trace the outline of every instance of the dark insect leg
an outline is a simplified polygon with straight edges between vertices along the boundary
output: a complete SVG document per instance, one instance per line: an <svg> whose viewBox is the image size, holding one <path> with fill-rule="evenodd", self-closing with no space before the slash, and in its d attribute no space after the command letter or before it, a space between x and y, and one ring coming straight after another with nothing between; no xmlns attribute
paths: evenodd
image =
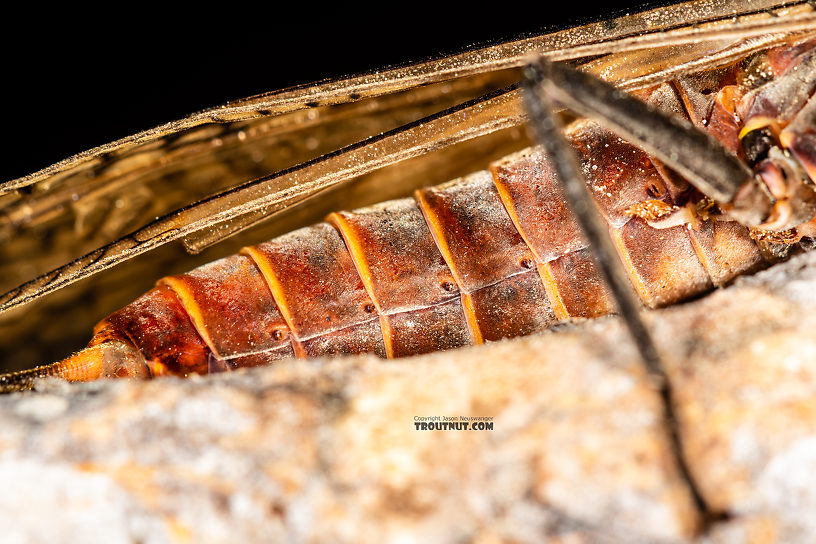
<svg viewBox="0 0 816 544"><path fill-rule="evenodd" d="M554 170L564 187L567 200L588 240L591 249L616 301L620 313L629 329L644 364L660 393L668 426L671 445L680 471L687 482L699 509L706 514L710 511L691 474L683 452L674 405L673 394L664 366L649 331L640 315L641 303L633 291L626 272L619 259L606 225L598 213L593 200L578 166L575 155L562 135L560 122L553 112L554 106L543 85L544 77L541 65L529 65L525 71L525 77L522 83L524 101L529 117L529 127L534 138L549 158Z"/></svg>
<svg viewBox="0 0 816 544"><path fill-rule="evenodd" d="M726 211L745 226L756 227L765 222L772 213L773 203L769 194L747 166L713 137L681 119L669 116L602 80L564 65L543 60L537 69L541 79L541 83L555 100L572 110L597 121L626 140L637 145L681 174L699 190L717 202Z"/></svg>

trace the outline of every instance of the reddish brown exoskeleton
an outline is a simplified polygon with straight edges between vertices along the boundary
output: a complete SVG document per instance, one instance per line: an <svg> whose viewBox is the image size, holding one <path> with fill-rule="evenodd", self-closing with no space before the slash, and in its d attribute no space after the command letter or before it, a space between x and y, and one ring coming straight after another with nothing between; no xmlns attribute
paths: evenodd
<svg viewBox="0 0 816 544"><path fill-rule="evenodd" d="M6 390L29 388L34 378L51 375L79 381L109 376L146 376L199 374L270 363L282 358L372 352L384 357L398 357L529 334L568 318L601 316L613 310L613 304L547 160L532 147L492 162L489 168L442 185L417 190L414 196L329 216L327 221L242 250L240 254L161 280L155 288L99 323L89 347L60 363L0 377ZM657 42L679 56L667 67L657 62L643 28L632 30L606 51L587 37L577 40L566 59L594 58L580 67L631 89L634 96L671 117L684 118L742 160L746 178L761 180L726 198L717 186L694 186L661 161L589 119L576 120L565 129L632 283L646 307L656 308L692 297L769 264L811 231L816 154L813 138L816 74L813 9L799 4L768 17L762 5L742 20L737 37L718 28L724 13L710 17L715 30L685 27ZM514 89L507 89L390 132L367 144L352 145L311 163L251 183L165 217L108 246L3 296L5 310L175 238L187 237L188 246L199 248L345 179L438 147L517 124L521 118ZM348 81L342 92L359 85L355 100L388 92L369 83ZM65 174L59 169L6 186L8 190ZM297 110L285 96L276 102L281 116ZM331 107L337 89L324 88L319 96ZM157 134L188 129L183 123ZM466 82L469 92L485 85ZM238 117L237 109L219 114ZM635 25L630 17L618 26Z"/></svg>

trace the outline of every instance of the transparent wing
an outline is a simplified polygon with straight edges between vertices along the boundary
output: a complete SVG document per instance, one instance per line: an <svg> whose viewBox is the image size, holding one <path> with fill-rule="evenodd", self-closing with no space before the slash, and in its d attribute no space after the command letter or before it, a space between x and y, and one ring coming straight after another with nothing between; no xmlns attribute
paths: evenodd
<svg viewBox="0 0 816 544"><path fill-rule="evenodd" d="M696 0L539 36L509 42L425 62L312 85L304 85L247 98L194 114L184 119L166 124L81 153L30 175L0 184L0 194L43 181L54 183L84 167L93 168L125 155L130 156L133 149L169 139L177 144L192 143L203 138L185 138L186 133L204 125L243 122L321 106L344 104L403 91L435 83L494 73L510 68L517 68L531 55L547 54L552 60L571 60L618 52L688 43L696 39L704 39L714 30L722 39L743 38L750 34L758 35L779 24L769 10L777 10L785 18L789 30L805 27L812 23L807 0ZM294 117L277 122L278 126L299 123L300 118ZM198 136L207 138L206 131Z"/></svg>

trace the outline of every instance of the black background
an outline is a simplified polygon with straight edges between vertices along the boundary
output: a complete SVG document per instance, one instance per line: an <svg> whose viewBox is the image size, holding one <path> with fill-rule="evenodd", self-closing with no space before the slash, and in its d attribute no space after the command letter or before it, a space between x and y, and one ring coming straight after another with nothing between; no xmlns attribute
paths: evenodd
<svg viewBox="0 0 816 544"><path fill-rule="evenodd" d="M0 37L2 114L0 182L27 174L81 151L227 101L293 85L367 71L456 52L466 48L600 19L665 3L625 1L599 3L574 1L555 6L543 1L528 7L507 2L478 6L471 4L447 7L389 3L376 8L347 4L328 11L315 5L275 4L294 11L280 13L271 6L259 11L238 5L213 4L209 10L168 11L165 6L139 5L138 9L123 3L117 12L91 10L56 13L50 10L7 17Z"/></svg>

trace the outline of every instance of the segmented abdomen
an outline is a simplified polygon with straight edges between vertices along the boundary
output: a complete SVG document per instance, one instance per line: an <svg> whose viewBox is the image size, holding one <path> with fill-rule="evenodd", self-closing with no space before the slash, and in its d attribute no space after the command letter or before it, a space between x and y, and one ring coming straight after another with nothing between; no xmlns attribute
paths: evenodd
<svg viewBox="0 0 816 544"><path fill-rule="evenodd" d="M533 333L570 317L596 317L613 311L610 298L544 157L532 148L495 162L490 169L438 186L418 190L415 197L385 202L368 208L331 214L325 223L307 227L180 275L161 279L156 288L98 324L92 345L116 339L137 347L153 375L199 373L266 364L287 357L315 357L328 354L373 352L383 357L399 357ZM743 227L720 216L699 223L654 228L631 208L644 203L667 208L699 204L699 195L649 156L588 120L570 124L566 135L576 149L598 205L638 294L648 307L663 306L694 296L765 264L761 252ZM639 94L663 109L686 115L673 87L665 84Z"/></svg>

